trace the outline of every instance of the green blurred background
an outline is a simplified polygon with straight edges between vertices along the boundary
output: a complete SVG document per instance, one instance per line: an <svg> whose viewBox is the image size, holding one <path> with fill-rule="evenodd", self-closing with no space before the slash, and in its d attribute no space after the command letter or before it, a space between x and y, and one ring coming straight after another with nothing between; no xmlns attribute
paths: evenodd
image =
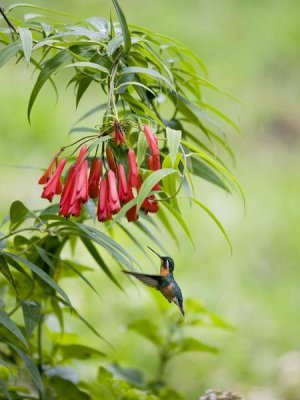
<svg viewBox="0 0 300 400"><path fill-rule="evenodd" d="M232 258L223 237L208 217L195 208L191 209L186 204L185 215L195 239L196 249L192 247L179 229L180 249L162 232L160 237L165 243L176 262L176 275L186 297L198 298L212 311L217 313L236 327L236 331L227 333L201 329L195 335L222 349L218 356L195 353L180 356L169 364L168 379L170 384L191 399L196 399L206 388L215 387L234 390L253 400L299 399L300 382L299 315L300 293L299 199L300 191L300 124L299 101L300 63L300 4L298 0L139 0L123 0L121 3L129 22L180 39L205 61L212 81L241 100L242 106L213 92L207 94L209 100L231 116L241 126L242 136L232 134L229 139L236 154L237 166L233 168L244 189L247 201L246 212L238 195L230 196L201 181L197 181L199 196L217 215L224 224L231 238L234 250ZM31 127L26 120L26 106L33 83L31 79L32 70L11 63L1 70L0 79L1 131L0 162L1 173L0 188L1 197L0 214L4 217L12 200L20 199L29 207L41 207L47 204L40 199L40 189L36 183L40 171L32 169L13 167L18 165L45 167L57 148L68 141L67 132L77 118L97 102L98 93L94 89L75 113L72 89L66 91L62 85L58 105L49 85L44 88L34 107ZM143 287L132 286L122 277L116 265L108 258L112 268L127 288L126 296L116 288L98 271L90 275L105 300L101 301L83 287L66 282L66 287L74 302L102 334L114 344L116 350L113 356L125 366L140 367L150 380L157 361L151 344L126 329L126 324L136 317L156 318L157 306L155 298ZM32 3L68 11L83 18L98 15L109 17L110 0L36 1ZM95 340L87 331L78 325L81 340ZM135 252L148 271L154 268L145 257ZM92 261L81 253L80 260L86 264ZM156 245L141 238L143 246ZM94 372L92 364L85 374ZM94 345L104 348L103 344L95 341Z"/></svg>

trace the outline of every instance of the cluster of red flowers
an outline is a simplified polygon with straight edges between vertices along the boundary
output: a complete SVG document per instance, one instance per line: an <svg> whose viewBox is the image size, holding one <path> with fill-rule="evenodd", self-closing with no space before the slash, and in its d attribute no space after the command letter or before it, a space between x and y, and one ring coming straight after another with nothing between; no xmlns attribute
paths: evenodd
<svg viewBox="0 0 300 400"><path fill-rule="evenodd" d="M116 162L112 149L108 143L106 149L106 164L103 153L101 158L94 157L90 162L90 170L87 156L88 148L85 144L80 149L79 154L76 160L70 167L63 184L61 177L67 160L63 157L59 162L58 159L60 153L55 156L47 169L40 179L38 183L44 185L43 191L41 197L47 199L51 202L55 195L61 195L60 202L59 214L65 217L75 216L79 216L81 212L82 206L89 198L94 199L98 199L97 216L99 221L106 221L111 219L113 214L117 214L120 210L122 205L127 203L134 198L135 194L139 193L142 183L142 179L140 171L137 164L135 153L133 149L129 149L127 154L128 162L128 177L127 179L124 164ZM149 146L150 154L148 157L148 169L154 171L160 169L160 159L157 136L151 132L149 127L145 124L144 131ZM144 201L140 209L147 213L154 213L158 211L158 204L155 194L151 194ZM126 141L124 134L118 124L115 124L112 136L117 147ZM126 212L128 222L138 220L138 213L137 206L135 205ZM153 191L160 190L159 183L153 187ZM107 166L104 174L103 172L104 166Z"/></svg>

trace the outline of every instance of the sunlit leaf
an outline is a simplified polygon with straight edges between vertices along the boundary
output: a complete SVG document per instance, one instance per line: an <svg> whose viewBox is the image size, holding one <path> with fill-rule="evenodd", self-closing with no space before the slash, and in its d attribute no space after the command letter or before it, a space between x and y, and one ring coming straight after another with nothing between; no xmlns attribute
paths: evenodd
<svg viewBox="0 0 300 400"><path fill-rule="evenodd" d="M18 29L23 50L25 59L28 65L30 62L31 55L33 43L31 31L27 28L25 28L19 27Z"/></svg>
<svg viewBox="0 0 300 400"><path fill-rule="evenodd" d="M182 134L181 131L175 130L168 127L166 129L167 139L167 143L169 150L170 157L172 162L172 166L174 167L178 150L180 143Z"/></svg>
<svg viewBox="0 0 300 400"><path fill-rule="evenodd" d="M11 58L17 54L17 53L21 48L22 47L20 42L16 41L9 44L2 49L0 51L0 68Z"/></svg>
<svg viewBox="0 0 300 400"><path fill-rule="evenodd" d="M191 337L186 337L188 338L184 338L182 342L180 343L179 352L208 352L216 354L218 353L218 349L212 346L206 344L196 339Z"/></svg>
<svg viewBox="0 0 300 400"><path fill-rule="evenodd" d="M169 168L165 168L167 169L162 169L154 172L152 173L146 178L141 187L139 193L137 197L137 203L138 207L140 207L145 199L149 194L152 190L156 183L157 183L162 179L168 175L176 173L176 170Z"/></svg>
<svg viewBox="0 0 300 400"><path fill-rule="evenodd" d="M120 6L118 1L117 0L113 0L113 4L117 13L122 31L124 44L124 49L125 53L128 53L131 47L131 38L126 19L123 12L121 7Z"/></svg>

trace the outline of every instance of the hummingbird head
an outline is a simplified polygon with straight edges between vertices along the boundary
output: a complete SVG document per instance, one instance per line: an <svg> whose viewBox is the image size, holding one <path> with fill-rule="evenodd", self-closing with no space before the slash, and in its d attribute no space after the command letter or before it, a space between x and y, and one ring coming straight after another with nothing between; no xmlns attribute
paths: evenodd
<svg viewBox="0 0 300 400"><path fill-rule="evenodd" d="M158 256L161 260L161 266L166 270L171 273L174 271L174 262L172 258L167 256L162 256L158 254L158 253L148 246L148 248Z"/></svg>

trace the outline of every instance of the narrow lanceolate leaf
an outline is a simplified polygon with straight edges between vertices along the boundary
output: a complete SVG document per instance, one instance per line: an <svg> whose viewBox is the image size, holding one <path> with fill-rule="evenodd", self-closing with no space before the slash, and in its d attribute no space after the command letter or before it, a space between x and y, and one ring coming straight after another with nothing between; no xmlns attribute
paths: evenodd
<svg viewBox="0 0 300 400"><path fill-rule="evenodd" d="M51 76L60 66L66 62L71 61L72 57L70 53L66 50L60 52L46 62L41 70L33 89L30 98L28 106L28 110L27 114L29 122L30 120L30 116L32 108L38 94L43 86L46 82Z"/></svg>
<svg viewBox="0 0 300 400"><path fill-rule="evenodd" d="M107 74L109 73L109 70L101 65L91 62L87 62L81 61L83 62L76 62L65 66L62 68L79 67L83 67L87 69L97 70L98 71L103 72Z"/></svg>
<svg viewBox="0 0 300 400"><path fill-rule="evenodd" d="M35 384L40 392L44 392L44 387L43 382L37 367L36 366L22 350L16 346L12 344L10 344L10 345L23 361L31 376Z"/></svg>
<svg viewBox="0 0 300 400"><path fill-rule="evenodd" d="M204 210L212 219L218 227L224 236L226 240L229 245L232 254L232 246L228 235L225 229L222 224L212 211L200 201L192 197L188 197L190 198L188 199L192 201Z"/></svg>
<svg viewBox="0 0 300 400"><path fill-rule="evenodd" d="M173 207L168 203L166 202L162 202L160 203L168 209L168 210L173 216L177 221L184 231L190 240L193 246L194 246L194 244L192 236L190 232L187 224L181 214Z"/></svg>
<svg viewBox="0 0 300 400"><path fill-rule="evenodd" d="M18 30L19 30L20 38L25 59L28 65L30 62L31 55L32 51L32 47L33 43L32 35L31 31L27 28L25 28L19 27Z"/></svg>
<svg viewBox="0 0 300 400"><path fill-rule="evenodd" d="M41 269L37 266L28 260L22 257L12 253L4 252L2 253L6 255L8 259L12 259L25 265L35 274L39 276L42 280L50 286L57 292L65 299L69 306L71 306L70 300L67 295L61 287L47 274Z"/></svg>
<svg viewBox="0 0 300 400"><path fill-rule="evenodd" d="M177 172L176 170L169 168L165 168L167 169L162 169L154 172L149 175L145 180L142 185L137 198L137 203L138 207L140 207L145 199L149 194L152 190L156 183L158 183L160 180L169 175Z"/></svg>
<svg viewBox="0 0 300 400"><path fill-rule="evenodd" d="M12 400L12 396L11 398L10 394L7 389L5 382L1 379L0 380L0 388L2 392L6 397L6 400ZM1 364L1 360L0 362Z"/></svg>
<svg viewBox="0 0 300 400"><path fill-rule="evenodd" d="M124 43L123 37L121 36L116 36L118 37L114 37L112 40L111 39L107 45L106 50L107 55L110 57L111 57L116 50Z"/></svg>
<svg viewBox="0 0 300 400"><path fill-rule="evenodd" d="M21 49L21 44L18 40L17 42L13 42L8 45L4 48L0 50L0 68L14 56L18 53L17 52Z"/></svg>
<svg viewBox="0 0 300 400"><path fill-rule="evenodd" d="M124 43L124 49L125 53L128 53L130 51L131 45L131 38L127 23L123 12L117 0L113 0L113 3L119 19L120 24L122 31Z"/></svg>
<svg viewBox="0 0 300 400"><path fill-rule="evenodd" d="M99 266L114 284L122 290L123 290L121 286L112 273L105 263L103 259L97 250L97 249L93 243L89 240L83 237L81 237L81 239L83 243L91 255L97 263Z"/></svg>
<svg viewBox="0 0 300 400"><path fill-rule="evenodd" d="M175 91L175 90L171 82L164 76L155 70L154 69L139 67L124 67L120 72L121 76L123 74L130 74L134 73L136 74L147 75L155 79L158 79L163 81Z"/></svg>
<svg viewBox="0 0 300 400"><path fill-rule="evenodd" d="M167 143L169 150L170 157L171 157L172 165L174 168L174 162L175 164L177 154L181 139L182 133L181 131L172 129L168 127L166 128L167 138Z"/></svg>
<svg viewBox="0 0 300 400"><path fill-rule="evenodd" d="M19 340L23 343L26 348L28 348L28 344L27 341L20 330L17 326L8 316L4 311L0 309L0 324L2 325L7 329Z"/></svg>

